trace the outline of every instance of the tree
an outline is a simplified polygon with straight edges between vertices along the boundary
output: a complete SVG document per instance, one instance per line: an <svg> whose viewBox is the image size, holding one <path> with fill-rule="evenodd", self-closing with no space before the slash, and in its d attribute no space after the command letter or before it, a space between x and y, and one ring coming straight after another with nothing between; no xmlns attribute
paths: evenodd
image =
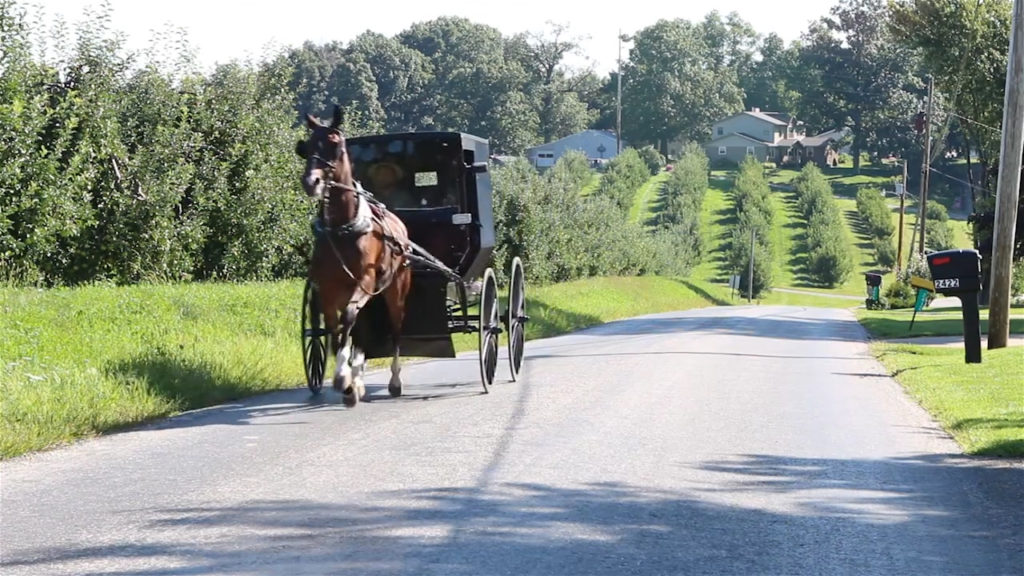
<svg viewBox="0 0 1024 576"><path fill-rule="evenodd" d="M898 152L912 145L913 135L908 120L917 110L923 89L914 52L894 40L884 21L884 0L851 0L832 8L830 15L815 22L804 36L800 50L801 62L805 68L803 81L805 85L801 98L801 116L819 131L844 126L851 128L854 168L859 167L861 151L885 154Z"/></svg>
<svg viewBox="0 0 1024 576"><path fill-rule="evenodd" d="M793 46L787 47L783 39L775 33L771 33L762 40L758 48L759 59L751 64L749 73L740 76L740 81L745 95L744 104L746 110L756 106L762 109L793 113L797 111L800 96L795 79L800 66L798 50Z"/></svg>
<svg viewBox="0 0 1024 576"><path fill-rule="evenodd" d="M889 5L891 28L904 43L920 52L927 67L934 75L936 89L946 95L949 110L968 120L957 122L959 131L965 138L964 147L968 164L968 178L974 199L974 213L970 219L975 243L982 255L983 277L988 278L994 220L995 177L998 172L1000 148L1000 132L993 127L1001 126L1003 109L1012 8L1010 0L975 1L957 0L892 0ZM1024 201L1019 206L1015 238L1014 259L1024 258ZM981 167L979 179L972 167L975 151ZM1024 197L1024 183L1019 193Z"/></svg>
<svg viewBox="0 0 1024 576"><path fill-rule="evenodd" d="M368 31L353 39L346 51L353 59L364 62L368 65L377 88L377 97L384 113L386 130L395 132L415 130L433 123L433 99L429 88L432 78L431 63L423 54L404 45L396 39L386 37L376 32Z"/></svg>
<svg viewBox="0 0 1024 576"><path fill-rule="evenodd" d="M463 17L442 17L430 21L418 23L399 34L398 39L402 44L421 53L431 62L434 74L426 90L435 96L436 112L431 129L465 131L489 138L494 151L519 152L523 144L522 130L520 122L512 122L496 113L499 109L520 119L536 115L523 99L511 95L520 92L527 76L521 64L513 58L507 58L505 40L497 29L490 26L474 23Z"/></svg>
<svg viewBox="0 0 1024 576"><path fill-rule="evenodd" d="M742 96L734 71L730 69L716 70L704 29L683 19L663 20L636 33L630 55L630 61L625 67L623 93L623 133L626 138L637 143L657 143L661 152L667 156L668 142L678 138L697 141L706 140L714 121L739 109L742 105Z"/></svg>
<svg viewBox="0 0 1024 576"><path fill-rule="evenodd" d="M539 129L542 140L546 143L584 129L596 115L590 111L586 103L580 99L578 89L590 79L586 71L574 74L564 68L563 62L566 56L579 51L579 39L566 37L567 27L548 22L550 31L546 33L525 33L516 36L509 41L510 50L527 73L526 92L532 96L533 106L539 119Z"/></svg>
<svg viewBox="0 0 1024 576"><path fill-rule="evenodd" d="M340 104L351 116L360 118L360 127L369 132L383 131L386 119L386 114L378 98L378 88L371 67L359 51L347 51L342 44L335 42L318 46L306 41L301 48L291 50L285 57L293 72L289 87L297 96L296 110L298 121L308 113L319 116L328 114L335 104Z"/></svg>

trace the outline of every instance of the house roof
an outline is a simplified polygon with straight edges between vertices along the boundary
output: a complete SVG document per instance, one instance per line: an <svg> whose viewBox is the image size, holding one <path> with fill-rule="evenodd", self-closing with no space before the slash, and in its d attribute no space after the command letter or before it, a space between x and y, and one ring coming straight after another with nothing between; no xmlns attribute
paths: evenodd
<svg viewBox="0 0 1024 576"><path fill-rule="evenodd" d="M787 138L780 140L773 145L776 147L791 147L802 140L798 138Z"/></svg>
<svg viewBox="0 0 1024 576"><path fill-rule="evenodd" d="M601 130L590 129L572 134L551 142L539 144L531 147L526 150L529 151L540 149L547 147L553 146L564 141L578 137L582 135L602 136L608 138L613 142L616 138L615 132L611 130ZM626 148L626 142L622 141L623 148Z"/></svg>
<svg viewBox="0 0 1024 576"><path fill-rule="evenodd" d="M743 115L751 116L768 123L777 126L787 126L789 122L784 122L768 114L782 114L780 113L771 113L747 111L742 111L719 120L715 123L719 123Z"/></svg>
<svg viewBox="0 0 1024 576"><path fill-rule="evenodd" d="M846 128L840 128L823 132L811 137L805 137L802 141L804 146L816 147L831 141L839 141L845 134Z"/></svg>
<svg viewBox="0 0 1024 576"><path fill-rule="evenodd" d="M706 143L706 145L711 145L721 140L731 137L739 137L746 140L751 141L757 144L769 146L771 145L770 143L763 141L746 134L742 133L735 132L733 133L728 133L713 139Z"/></svg>

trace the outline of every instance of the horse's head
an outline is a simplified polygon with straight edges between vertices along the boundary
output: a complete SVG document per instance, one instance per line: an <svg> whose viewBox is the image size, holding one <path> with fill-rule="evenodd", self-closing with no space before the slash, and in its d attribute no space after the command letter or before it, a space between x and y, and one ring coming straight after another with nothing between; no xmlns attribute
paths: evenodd
<svg viewBox="0 0 1024 576"><path fill-rule="evenodd" d="M340 106L335 105L332 123L326 125L313 115L307 114L307 125L310 130L309 139L297 141L296 153L307 161L301 180L303 188L310 197L321 198L326 187L335 184L352 187L351 167L348 162L344 137L340 129L342 119Z"/></svg>

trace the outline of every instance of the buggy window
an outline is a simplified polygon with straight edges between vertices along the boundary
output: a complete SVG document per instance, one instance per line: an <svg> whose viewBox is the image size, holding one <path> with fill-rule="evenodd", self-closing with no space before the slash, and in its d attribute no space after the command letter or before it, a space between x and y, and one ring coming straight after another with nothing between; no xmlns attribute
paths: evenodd
<svg viewBox="0 0 1024 576"><path fill-rule="evenodd" d="M349 143L349 153L353 163L354 176L368 190L391 208L435 208L445 206L464 207L463 182L467 172L463 164L461 146L444 141L407 138L395 139L375 142Z"/></svg>

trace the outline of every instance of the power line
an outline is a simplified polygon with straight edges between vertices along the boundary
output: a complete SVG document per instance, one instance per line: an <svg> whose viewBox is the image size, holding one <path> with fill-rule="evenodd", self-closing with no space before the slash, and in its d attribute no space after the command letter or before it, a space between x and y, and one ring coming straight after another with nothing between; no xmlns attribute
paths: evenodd
<svg viewBox="0 0 1024 576"><path fill-rule="evenodd" d="M945 112L949 115L957 118L983 127L1000 134L1002 133L1002 130L963 116L952 112Z"/></svg>
<svg viewBox="0 0 1024 576"><path fill-rule="evenodd" d="M984 192L988 194L993 194L990 190L973 184L969 182L945 173L939 170L929 166L929 170L945 177L946 178L968 186L969 187L977 191Z"/></svg>

